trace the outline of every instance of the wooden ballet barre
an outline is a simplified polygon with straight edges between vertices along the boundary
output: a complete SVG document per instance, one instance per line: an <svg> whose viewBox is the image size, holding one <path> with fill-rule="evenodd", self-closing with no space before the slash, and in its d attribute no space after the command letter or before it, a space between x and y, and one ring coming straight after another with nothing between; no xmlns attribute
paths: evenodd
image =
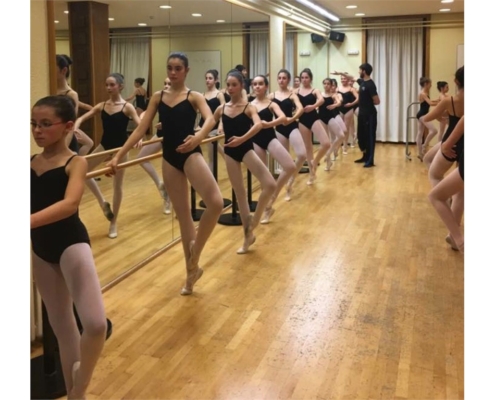
<svg viewBox="0 0 495 400"><path fill-rule="evenodd" d="M162 156L162 151L147 156L134 159L117 165L117 169L121 169L126 168L143 163L144 162L159 158ZM87 173L86 178L87 179L93 178L110 173L113 170L109 167L106 167ZM221 135L215 136L204 139L201 143L201 145L217 141L225 137L223 134ZM147 142L156 142L160 140L162 138ZM120 149L112 149L117 151ZM101 152L96 154L102 154Z"/></svg>
<svg viewBox="0 0 495 400"><path fill-rule="evenodd" d="M116 153L122 148L120 147L104 151L97 153L92 153L85 156L83 156L87 159L89 159L96 158ZM160 142L162 142L162 138L156 138L158 139L153 139L142 143L142 146L144 146Z"/></svg>

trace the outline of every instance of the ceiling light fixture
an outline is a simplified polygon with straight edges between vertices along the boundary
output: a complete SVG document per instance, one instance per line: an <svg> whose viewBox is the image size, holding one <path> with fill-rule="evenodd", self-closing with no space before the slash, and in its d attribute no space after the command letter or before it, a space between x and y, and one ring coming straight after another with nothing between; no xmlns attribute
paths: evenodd
<svg viewBox="0 0 495 400"><path fill-rule="evenodd" d="M452 10L445 8L443 9L438 10L441 12L448 12Z"/></svg>
<svg viewBox="0 0 495 400"><path fill-rule="evenodd" d="M169 9L173 8L169 5L163 5L158 8L165 9Z"/></svg>
<svg viewBox="0 0 495 400"><path fill-rule="evenodd" d="M114 18L108 18L109 21L114 21Z"/></svg>
<svg viewBox="0 0 495 400"><path fill-rule="evenodd" d="M203 15L199 13L192 13L192 16L195 17L200 17Z"/></svg>
<svg viewBox="0 0 495 400"><path fill-rule="evenodd" d="M453 0L441 0L441 3L452 3L455 1Z"/></svg>
<svg viewBox="0 0 495 400"><path fill-rule="evenodd" d="M295 0L298 2L313 10L317 12L323 16L330 19L330 20L338 22L340 19L334 15L330 13L325 9L320 6L317 5L308 0Z"/></svg>
<svg viewBox="0 0 495 400"><path fill-rule="evenodd" d="M69 14L69 11L67 10L64 11L65 14Z"/></svg>
<svg viewBox="0 0 495 400"><path fill-rule="evenodd" d="M355 16L365 16L365 14L363 13L356 13Z"/></svg>
<svg viewBox="0 0 495 400"><path fill-rule="evenodd" d="M345 7L348 9L354 9L358 7L355 5L350 5Z"/></svg>
<svg viewBox="0 0 495 400"><path fill-rule="evenodd" d="M218 23L223 23L226 21L224 20L220 19L215 21Z"/></svg>
<svg viewBox="0 0 495 400"><path fill-rule="evenodd" d="M147 24L145 23L138 23L138 26L147 26Z"/></svg>
<svg viewBox="0 0 495 400"><path fill-rule="evenodd" d="M58 24L60 22L57 20L55 20L54 23Z"/></svg>

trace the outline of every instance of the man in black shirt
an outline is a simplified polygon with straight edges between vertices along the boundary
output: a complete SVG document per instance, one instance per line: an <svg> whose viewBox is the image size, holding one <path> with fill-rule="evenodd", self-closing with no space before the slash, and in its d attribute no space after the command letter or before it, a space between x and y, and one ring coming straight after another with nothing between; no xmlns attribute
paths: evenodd
<svg viewBox="0 0 495 400"><path fill-rule="evenodd" d="M364 163L364 168L369 168L374 166L374 155L376 138L377 120L377 111L375 106L380 104L380 99L378 95L376 85L370 77L373 70L372 66L368 63L364 63L359 68L360 79L356 80L359 85L359 95L358 106L359 108L357 133L359 146L363 154L362 158L354 161L357 163ZM346 73L338 73L352 80L355 78Z"/></svg>

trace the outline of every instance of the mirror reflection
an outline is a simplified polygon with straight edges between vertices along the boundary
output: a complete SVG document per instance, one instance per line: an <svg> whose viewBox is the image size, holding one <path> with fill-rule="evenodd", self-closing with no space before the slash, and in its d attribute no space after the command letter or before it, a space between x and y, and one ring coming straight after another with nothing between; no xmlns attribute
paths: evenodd
<svg viewBox="0 0 495 400"><path fill-rule="evenodd" d="M169 52L178 51L188 54L190 69L186 83L189 88L205 95L207 99L222 97L226 73L238 65L245 65L246 78L258 73L268 74L268 16L241 8L221 0L203 1L182 1L116 1L100 2L108 5L110 52L109 74L117 72L125 77L119 93L124 101L132 104L139 118L146 109L146 99L155 92L163 89L166 83L166 61ZM180 236L177 220L160 186L162 180L161 157L147 163L126 169L122 185L122 200L118 216L117 237L109 238L111 229L108 214L91 190L86 190L81 204L80 215L88 230L101 284L105 286L130 269L148 258ZM77 31L69 26L69 2L57 2L55 3L56 33L56 54L71 56ZM79 151L93 153L102 139L101 111L81 124L81 134L77 135L80 142L84 132L91 142L79 143ZM219 145L216 175L226 205L230 204L232 191ZM94 180L103 198L112 208L115 189L113 179L102 175ZM161 144L153 144L129 151L128 160L161 151ZM106 91L106 81L101 81L102 95L95 99L95 104L85 104L79 107L79 117L96 105L109 100L110 96ZM213 144L201 145L204 156L213 171ZM249 63L249 50L266 53L262 63ZM159 136L157 115L144 140L150 140ZM108 155L92 161L93 171L102 168L108 160ZM82 90L73 79L73 75L68 75L66 84L75 91ZM250 44L249 34L266 38L259 39L265 48ZM196 195L196 208L200 217L203 204L200 197ZM136 124L130 117L126 132L131 133ZM206 74L210 70L218 71L212 82L208 81L212 74ZM253 177L253 188L260 186Z"/></svg>

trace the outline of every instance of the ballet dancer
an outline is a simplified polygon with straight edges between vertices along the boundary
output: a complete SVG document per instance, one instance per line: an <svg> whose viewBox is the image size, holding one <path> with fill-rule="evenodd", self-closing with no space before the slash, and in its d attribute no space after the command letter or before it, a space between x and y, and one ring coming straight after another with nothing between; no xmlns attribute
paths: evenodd
<svg viewBox="0 0 495 400"><path fill-rule="evenodd" d="M225 104L225 98L223 94L218 90L216 86L218 82L218 78L219 74L217 70L211 69L206 72L205 76L206 86L207 90L203 94L210 109L212 114L214 113L217 108L221 105ZM214 147L213 143L207 143L208 153L208 164L211 171L213 172L213 155ZM217 123L209 134L210 137L218 135L218 131L219 123ZM217 142L217 148L219 153L223 158L223 147ZM204 118L201 118L198 125L198 129L202 127L204 123Z"/></svg>
<svg viewBox="0 0 495 400"><path fill-rule="evenodd" d="M448 140L452 132L461 118L464 114L464 67L460 67L455 74L455 81L458 90L455 95L443 100L425 116L423 118L426 123L432 121L442 116L446 110L449 115L449 125L442 139L442 143ZM464 138L461 136L456 142L456 157L444 154L441 150L436 153L430 166L428 172L430 182L433 187L437 186L442 180L445 174L451 167L454 162L459 162L461 156L464 152ZM452 198L451 208L455 219L459 226L462 220L464 209L464 192L462 191L455 194Z"/></svg>
<svg viewBox="0 0 495 400"><path fill-rule="evenodd" d="M301 86L297 91L297 95L304 108L304 112L299 118L299 129L302 134L306 149L308 165L310 170L310 177L306 184L312 185L316 178L316 172L320 161L327 152L330 147L330 141L321 120L319 120L316 109L321 106L324 102L321 92L317 89L312 88L311 83L313 78L313 74L309 68L304 68L300 75L301 81ZM312 131L316 136L320 146L316 156L313 155L313 144Z"/></svg>
<svg viewBox="0 0 495 400"><path fill-rule="evenodd" d="M319 108L319 118L323 123L326 131L331 139L331 145L326 155L326 164L325 171L330 171L332 164L332 154L336 156L338 154L338 150L344 141L345 135L344 131L336 118L339 113L339 107L341 107L342 101L342 97L336 90L336 79L334 83L333 90L332 92L332 79L327 78L323 80L324 92L322 95L324 99L324 103Z"/></svg>
<svg viewBox="0 0 495 400"><path fill-rule="evenodd" d="M255 152L252 139L263 127L255 107L242 98L243 77L238 71L234 70L228 73L226 83L228 92L231 97L231 101L218 108L214 115L215 121L222 119L225 136L225 160L230 182L235 193L244 230L244 241L242 246L237 250L237 254L246 254L249 248L255 241L254 229L258 226L262 215L266 209L276 189L276 182L268 169ZM246 192L243 181L241 162L245 164L248 169L258 180L261 186L261 192L254 215L251 215Z"/></svg>
<svg viewBox="0 0 495 400"><path fill-rule="evenodd" d="M83 399L104 345L107 328L103 299L87 232L77 213L84 191L87 169L86 159L74 154L67 146L66 136L73 131L76 118L76 103L68 96L48 96L37 101L31 112L31 124L33 137L37 145L43 149L42 153L31 157L31 223L32 263L34 278L47 312L49 321L57 339L66 391L69 399ZM80 335L73 309L74 303L84 330Z"/></svg>
<svg viewBox="0 0 495 400"><path fill-rule="evenodd" d="M269 85L267 78L261 75L257 75L252 81L253 87L256 97L251 103L256 109L262 124L262 128L252 139L255 151L263 162L268 165L267 152L281 165L282 169L276 182L276 188L266 207L262 218L260 224L268 224L275 210L273 206L281 190L296 173L296 166L290 154L277 138L274 127L286 123L287 118L284 112L280 108L278 104L267 97L267 92Z"/></svg>
<svg viewBox="0 0 495 400"><path fill-rule="evenodd" d="M298 96L289 89L289 85L291 78L290 72L285 69L281 69L277 76L277 82L280 89L269 95L268 98L277 104L284 113L286 117L285 123L275 126L276 132L276 136L289 153L289 145L292 145L296 157L295 164L295 172L289 179L287 183L285 200L290 202L294 183L297 175L301 169L306 159L306 150L302 136L297 123L298 118L303 114L304 110Z"/></svg>
<svg viewBox="0 0 495 400"><path fill-rule="evenodd" d="M181 295L192 295L194 285L204 272L199 266L200 256L214 228L223 209L223 200L219 187L202 155L200 144L214 128L215 121L203 95L188 89L185 83L189 70L189 62L186 54L175 52L167 57L167 73L171 83L170 89L157 92L152 95L148 104L147 111L141 123L133 132L127 141L108 164L116 175L119 171L116 166L124 159L133 146L141 140L156 114L158 112L163 134L163 158L162 162L163 180L179 222L187 274L186 281L181 291ZM190 212L188 181L205 202L206 208L201 217L197 232ZM198 109L205 122L199 131L194 130L197 113Z"/></svg>
<svg viewBox="0 0 495 400"><path fill-rule="evenodd" d="M134 81L134 86L135 88L133 92L129 97L124 100L127 102L132 102L135 98L136 102L135 106L138 116L139 116L146 110L147 92L142 86L146 80L143 78L136 78Z"/></svg>
<svg viewBox="0 0 495 400"><path fill-rule="evenodd" d="M122 98L121 93L124 86L124 77L118 73L112 73L107 78L105 83L107 91L109 94L109 100L98 104L90 111L77 119L75 126L76 130L85 121L101 113L101 117L103 128L103 133L100 144L93 150L92 154L121 147L126 142L127 136L127 126L131 118L137 126L141 121L134 107ZM114 177L113 203L111 208L109 203L105 199L94 179L87 179L87 185L95 196L106 217L110 222L108 237L112 239L118 237L117 228L117 219L122 201L123 193L123 182L125 170L119 170ZM101 158L93 158L88 160L88 170L92 170L101 163Z"/></svg>
<svg viewBox="0 0 495 400"><path fill-rule="evenodd" d="M72 60L66 55L56 55L57 73L57 95L66 95L72 98L76 105L76 115L78 115L79 107L90 111L92 107L79 101L78 93L70 87L67 80L70 76L70 65L72 64ZM67 137L69 148L76 153L82 156L88 154L94 144L93 140L81 130L77 129L76 131L70 133ZM80 143L82 147L78 147Z"/></svg>
<svg viewBox="0 0 495 400"><path fill-rule="evenodd" d="M426 154L429 142L436 136L438 131L432 122L426 122L422 119L429 112L430 106L435 106L438 104L438 100L431 100L429 96L429 92L432 84L431 79L426 77L421 77L419 83L421 87L421 91L418 96L418 100L420 103L420 109L416 115L418 122L418 129L416 141L418 152L418 157L422 162L425 154ZM428 130L428 134L423 144L423 135L425 128Z"/></svg>
<svg viewBox="0 0 495 400"><path fill-rule="evenodd" d="M342 97L342 104L339 110L346 126L345 135L342 152L344 156L348 154L348 149L349 139L351 144L355 145L356 140L356 136L354 118L354 109L359 105L359 93L351 84L356 81L354 78L350 78L344 74L340 73L341 77L341 85L338 90Z"/></svg>
<svg viewBox="0 0 495 400"><path fill-rule="evenodd" d="M464 238L459 221L448 203L449 199L453 198L458 194L464 192L464 148L457 148L457 143L464 135L464 116L462 116L450 134L449 138L442 143L440 152L446 157L458 159L458 167L452 171L430 191L428 197L431 203L449 231L446 240L452 249L464 253Z"/></svg>
<svg viewBox="0 0 495 400"><path fill-rule="evenodd" d="M299 76L295 76L293 80L293 85L291 89L293 91L297 91L295 90L299 89L301 81Z"/></svg>

